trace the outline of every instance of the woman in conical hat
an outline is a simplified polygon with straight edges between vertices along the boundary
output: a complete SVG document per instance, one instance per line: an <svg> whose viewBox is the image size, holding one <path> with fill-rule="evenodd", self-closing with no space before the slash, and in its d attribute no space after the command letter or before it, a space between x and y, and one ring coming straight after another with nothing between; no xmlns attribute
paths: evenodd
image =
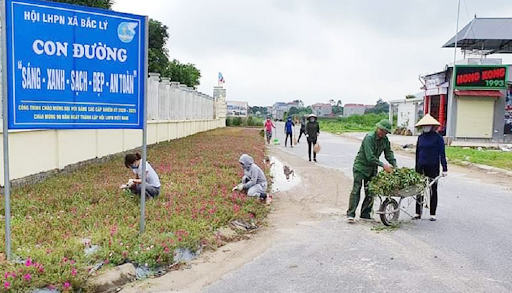
<svg viewBox="0 0 512 293"><path fill-rule="evenodd" d="M311 114L309 115L308 116L308 124L307 122L305 133L307 138L308 144L308 150L309 160L311 163L311 155L312 149L317 143L317 139L319 135L320 131L320 129L319 125L317 121L317 117L315 114ZM316 157L317 153L316 150L313 150L313 158L314 162L317 162Z"/></svg>
<svg viewBox="0 0 512 293"><path fill-rule="evenodd" d="M420 119L416 125L416 127L431 126L440 126L440 122L438 121L433 117L429 114L426 114L421 120Z"/></svg>
<svg viewBox="0 0 512 293"><path fill-rule="evenodd" d="M418 138L416 150L416 171L432 179L438 177L440 173L440 168L442 165L442 176L447 176L447 163L445 153L445 146L443 138L435 130L441 124L429 114L426 114L416 125L416 127L422 127L422 133ZM431 186L430 204L430 221L436 221L436 212L438 197L437 182ZM415 219L420 219L422 210L420 203L422 200L420 197L417 201Z"/></svg>

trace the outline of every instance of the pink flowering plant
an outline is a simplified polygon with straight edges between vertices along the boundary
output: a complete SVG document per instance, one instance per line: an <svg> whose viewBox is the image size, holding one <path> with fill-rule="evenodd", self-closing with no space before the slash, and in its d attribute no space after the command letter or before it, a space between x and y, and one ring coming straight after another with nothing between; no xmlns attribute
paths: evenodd
<svg viewBox="0 0 512 293"><path fill-rule="evenodd" d="M123 165L123 156L116 156L107 162L87 166L69 174L59 174L41 183L13 190L11 204L13 253L19 261L15 262L0 260L0 268L3 278L3 291L28 291L33 288L53 288L63 291L74 291L85 287L87 278L94 274L96 264L103 263L102 269L129 262L151 266L172 264L175 248L188 248L195 252L199 247L214 248L221 244L215 231L233 220L262 221L269 209L257 201L230 189L241 180L242 172L238 159L242 153L248 153L258 162L264 162L264 143L256 130L225 128L149 147L148 160L159 175L162 183L160 196L146 202L146 233L138 235L140 210L139 199L125 191L119 191L119 184L134 174ZM4 240L4 221L0 221L0 238ZM4 241L0 241L0 250L5 251ZM3 199L0 203L2 215L4 210Z"/></svg>

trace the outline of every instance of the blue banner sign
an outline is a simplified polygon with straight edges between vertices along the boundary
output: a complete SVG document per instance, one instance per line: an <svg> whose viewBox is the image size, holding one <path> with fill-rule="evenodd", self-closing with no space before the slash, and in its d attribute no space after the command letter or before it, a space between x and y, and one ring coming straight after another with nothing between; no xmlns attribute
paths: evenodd
<svg viewBox="0 0 512 293"><path fill-rule="evenodd" d="M146 66L145 61L146 39L146 17L72 5L30 0L6 0L7 57L9 129L109 129L113 128L142 129Z"/></svg>

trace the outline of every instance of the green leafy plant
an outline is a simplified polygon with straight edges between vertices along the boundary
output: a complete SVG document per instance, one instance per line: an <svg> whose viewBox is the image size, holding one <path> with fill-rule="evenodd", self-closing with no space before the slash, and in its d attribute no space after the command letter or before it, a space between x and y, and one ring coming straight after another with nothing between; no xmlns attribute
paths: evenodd
<svg viewBox="0 0 512 293"><path fill-rule="evenodd" d="M235 127L241 126L244 127L263 127L265 121L261 118L253 117L254 116L250 116L246 118L244 117L227 117L226 120L226 126Z"/></svg>
<svg viewBox="0 0 512 293"><path fill-rule="evenodd" d="M369 185L369 191L371 195L390 196L395 195L399 191L413 186L417 186L421 190L424 186L426 177L414 171L414 169L408 168L399 168L395 169L393 173L381 172L375 177L372 180Z"/></svg>

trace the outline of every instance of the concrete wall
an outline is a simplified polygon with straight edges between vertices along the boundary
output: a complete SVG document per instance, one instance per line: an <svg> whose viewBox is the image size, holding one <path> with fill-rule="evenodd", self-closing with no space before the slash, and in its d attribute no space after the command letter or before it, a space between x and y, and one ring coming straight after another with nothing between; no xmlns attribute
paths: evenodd
<svg viewBox="0 0 512 293"><path fill-rule="evenodd" d="M416 103L404 103L406 102L398 104L397 125L399 127L404 127L404 126L414 134L416 133L415 123L416 125L418 118L418 107Z"/></svg>

